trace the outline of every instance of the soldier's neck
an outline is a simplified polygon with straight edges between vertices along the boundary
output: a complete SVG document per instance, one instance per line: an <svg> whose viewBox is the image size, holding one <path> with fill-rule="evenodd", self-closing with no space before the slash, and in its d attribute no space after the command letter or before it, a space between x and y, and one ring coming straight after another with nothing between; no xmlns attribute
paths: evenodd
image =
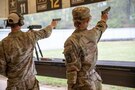
<svg viewBox="0 0 135 90"><path fill-rule="evenodd" d="M20 26L16 26L16 27L11 28L11 32L15 32L20 31L21 27Z"/></svg>

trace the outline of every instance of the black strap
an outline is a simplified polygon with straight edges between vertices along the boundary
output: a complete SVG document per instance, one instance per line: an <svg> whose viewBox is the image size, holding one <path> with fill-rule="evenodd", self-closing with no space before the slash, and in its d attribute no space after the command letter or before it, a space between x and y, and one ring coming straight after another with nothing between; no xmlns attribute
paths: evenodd
<svg viewBox="0 0 135 90"><path fill-rule="evenodd" d="M101 33L97 42L99 42L99 41L101 38L103 32L101 30Z"/></svg>

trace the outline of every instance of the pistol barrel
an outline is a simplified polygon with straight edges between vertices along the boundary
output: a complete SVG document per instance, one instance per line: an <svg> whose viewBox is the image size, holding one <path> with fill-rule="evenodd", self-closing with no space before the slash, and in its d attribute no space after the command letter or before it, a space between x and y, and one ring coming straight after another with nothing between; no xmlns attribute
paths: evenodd
<svg viewBox="0 0 135 90"><path fill-rule="evenodd" d="M60 21L62 19L60 18L55 18L57 19L52 19L52 21Z"/></svg>
<svg viewBox="0 0 135 90"><path fill-rule="evenodd" d="M111 7L109 5L109 7L102 11L102 14L108 13L110 11Z"/></svg>

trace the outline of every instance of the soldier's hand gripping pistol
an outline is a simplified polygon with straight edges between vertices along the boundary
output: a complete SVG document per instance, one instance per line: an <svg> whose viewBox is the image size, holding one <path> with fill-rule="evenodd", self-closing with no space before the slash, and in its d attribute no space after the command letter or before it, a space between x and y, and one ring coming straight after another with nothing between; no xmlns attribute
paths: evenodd
<svg viewBox="0 0 135 90"><path fill-rule="evenodd" d="M102 13L101 18L102 20L107 21L108 17L108 15L106 15L104 18L103 15L106 14L108 14L109 10L110 12L111 7L110 6L105 9L106 10L101 11L101 15ZM97 42L99 42L100 39L102 35L102 31L100 35L100 36Z"/></svg>
<svg viewBox="0 0 135 90"><path fill-rule="evenodd" d="M101 12L102 14L102 15L109 12L111 8L110 6Z"/></svg>
<svg viewBox="0 0 135 90"><path fill-rule="evenodd" d="M62 18L54 18L56 19L52 19L52 21L57 21L57 22L62 20L60 19ZM53 28L56 29L56 27Z"/></svg>

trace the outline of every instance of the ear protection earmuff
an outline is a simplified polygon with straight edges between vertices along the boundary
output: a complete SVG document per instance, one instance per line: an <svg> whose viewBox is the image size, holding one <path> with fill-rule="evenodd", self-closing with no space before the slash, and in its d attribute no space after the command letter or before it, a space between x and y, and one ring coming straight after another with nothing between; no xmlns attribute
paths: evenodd
<svg viewBox="0 0 135 90"><path fill-rule="evenodd" d="M6 24L7 27L10 26L17 24L20 26L23 26L24 24L24 20L23 22L24 18L21 14L14 12L10 14L7 20L7 26Z"/></svg>
<svg viewBox="0 0 135 90"><path fill-rule="evenodd" d="M23 15L16 13L19 17L20 18L18 22L19 26L23 26L24 24L24 19Z"/></svg>

